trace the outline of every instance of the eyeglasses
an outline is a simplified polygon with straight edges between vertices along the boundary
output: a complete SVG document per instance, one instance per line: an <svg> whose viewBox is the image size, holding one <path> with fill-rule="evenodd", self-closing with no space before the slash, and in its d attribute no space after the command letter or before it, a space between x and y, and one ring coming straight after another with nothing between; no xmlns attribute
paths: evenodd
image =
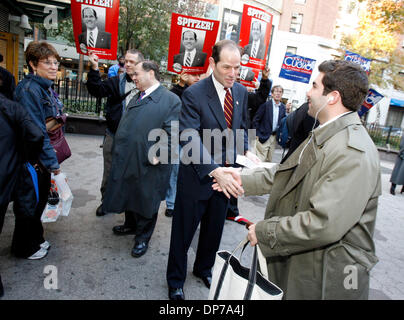
<svg viewBox="0 0 404 320"><path fill-rule="evenodd" d="M51 61L45 60L47 61L39 61L41 62L48 66L54 65L58 67L60 64L60 62L58 61Z"/></svg>

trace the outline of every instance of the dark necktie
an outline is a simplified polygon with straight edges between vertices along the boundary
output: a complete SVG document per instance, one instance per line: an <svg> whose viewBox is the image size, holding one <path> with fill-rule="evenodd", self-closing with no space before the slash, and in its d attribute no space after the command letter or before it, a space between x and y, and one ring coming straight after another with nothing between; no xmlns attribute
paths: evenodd
<svg viewBox="0 0 404 320"><path fill-rule="evenodd" d="M191 65L191 59L190 52L187 52L187 54L185 66L186 66L190 67Z"/></svg>
<svg viewBox="0 0 404 320"><path fill-rule="evenodd" d="M231 129L232 127L232 123L233 105L233 101L231 93L229 88L226 89L226 93L224 103L224 113L227 126L227 127Z"/></svg>
<svg viewBox="0 0 404 320"><path fill-rule="evenodd" d="M142 99L145 94L145 92L143 91L141 91L138 98L138 101L142 100Z"/></svg>
<svg viewBox="0 0 404 320"><path fill-rule="evenodd" d="M89 46L92 47L94 47L94 41L92 33L92 31L90 31L89 34L89 39L88 43L89 41Z"/></svg>

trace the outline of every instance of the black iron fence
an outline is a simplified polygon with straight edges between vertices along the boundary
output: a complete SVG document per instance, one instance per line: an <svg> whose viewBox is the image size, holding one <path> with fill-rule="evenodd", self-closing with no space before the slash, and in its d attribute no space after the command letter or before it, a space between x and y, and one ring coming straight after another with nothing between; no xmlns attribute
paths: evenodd
<svg viewBox="0 0 404 320"><path fill-rule="evenodd" d="M104 109L106 98L96 98L89 93L84 81L72 80L68 78L64 79L55 81L55 91L59 94L59 99L63 102L64 106L64 111L67 113L72 113L86 115L90 115L99 116Z"/></svg>
<svg viewBox="0 0 404 320"><path fill-rule="evenodd" d="M373 124L365 124L365 126L376 146L394 150L399 150L400 143L403 133L403 129L390 126L381 126Z"/></svg>

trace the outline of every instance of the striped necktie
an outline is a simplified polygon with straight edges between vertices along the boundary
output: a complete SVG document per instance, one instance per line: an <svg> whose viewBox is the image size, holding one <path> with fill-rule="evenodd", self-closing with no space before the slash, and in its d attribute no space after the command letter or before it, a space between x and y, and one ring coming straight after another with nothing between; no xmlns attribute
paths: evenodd
<svg viewBox="0 0 404 320"><path fill-rule="evenodd" d="M145 91L141 91L139 94L139 96L137 100L138 101L142 100L143 96L145 95Z"/></svg>
<svg viewBox="0 0 404 320"><path fill-rule="evenodd" d="M227 126L227 127L231 129L232 128L232 124L233 106L233 99L229 88L226 89L226 93L224 103L224 113Z"/></svg>
<svg viewBox="0 0 404 320"><path fill-rule="evenodd" d="M92 31L90 31L89 34L89 39L88 43L90 47L94 47L94 41Z"/></svg>
<svg viewBox="0 0 404 320"><path fill-rule="evenodd" d="M187 55L185 65L186 66L190 67L191 65L191 59L190 52L187 52Z"/></svg>
<svg viewBox="0 0 404 320"><path fill-rule="evenodd" d="M253 52L252 57L256 58L257 50L257 44L256 41L253 47Z"/></svg>

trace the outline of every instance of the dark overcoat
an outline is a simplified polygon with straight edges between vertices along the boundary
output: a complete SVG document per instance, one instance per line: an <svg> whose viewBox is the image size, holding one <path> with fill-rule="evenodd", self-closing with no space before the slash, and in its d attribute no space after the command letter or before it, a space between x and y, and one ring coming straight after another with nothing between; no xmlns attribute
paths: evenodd
<svg viewBox="0 0 404 320"><path fill-rule="evenodd" d="M390 181L391 182L397 185L404 185L404 134L401 139L399 153L397 157Z"/></svg>
<svg viewBox="0 0 404 320"><path fill-rule="evenodd" d="M153 214L157 212L161 201L165 199L166 191L168 187L171 165L162 163L154 165L148 160L149 149L156 145L156 141L149 141L149 133L154 129L162 129L166 133L169 140L168 147L168 156L171 151L171 133L172 121L178 121L181 105L180 99L161 85L157 89L140 101L137 94L131 101L121 120L114 139L112 154L112 163L111 172L109 176L105 198L103 205L105 211L119 213L125 211L134 211L147 218L151 218Z"/></svg>

